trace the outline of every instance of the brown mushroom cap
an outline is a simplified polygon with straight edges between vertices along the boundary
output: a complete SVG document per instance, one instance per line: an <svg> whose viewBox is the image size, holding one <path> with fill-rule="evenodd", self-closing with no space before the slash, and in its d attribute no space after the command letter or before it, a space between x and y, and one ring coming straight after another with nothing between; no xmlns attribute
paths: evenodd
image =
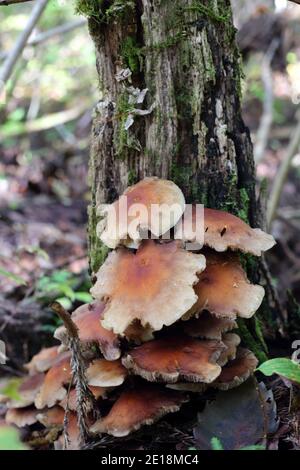
<svg viewBox="0 0 300 470"><path fill-rule="evenodd" d="M27 426L29 426L37 422L37 416L38 412L35 408L31 407L27 408L14 408L8 409L6 413L5 420L7 424L13 424L18 427L21 428Z"/></svg>
<svg viewBox="0 0 300 470"><path fill-rule="evenodd" d="M237 349L241 341L240 337L237 334L233 333L227 333L222 336L222 341L226 347L226 348L221 354L218 360L218 364L223 367L228 361L231 361L235 359L237 351Z"/></svg>
<svg viewBox="0 0 300 470"><path fill-rule="evenodd" d="M56 427L63 427L64 420L65 414L65 410L59 406L54 406L54 407L40 411L37 415L37 420L47 428Z"/></svg>
<svg viewBox="0 0 300 470"><path fill-rule="evenodd" d="M25 368L32 374L32 373L43 372L47 371L54 363L56 360L58 353L58 346L52 346L54 347L47 348L43 348L38 354L34 355L29 363L25 364Z"/></svg>
<svg viewBox="0 0 300 470"><path fill-rule="evenodd" d="M239 348L235 359L231 361L223 368L221 373L217 379L210 385L213 387L222 390L227 390L235 387L241 384L246 381L249 377L255 370L257 366L258 361L254 354L250 351L246 349Z"/></svg>
<svg viewBox="0 0 300 470"><path fill-rule="evenodd" d="M185 396L179 392L168 390L152 384L146 384L133 390L124 391L114 404L109 413L105 417L98 420L91 426L90 431L95 434L106 433L118 437L126 436L132 432L137 430L144 425L151 425L166 414L178 411L183 403L187 401Z"/></svg>
<svg viewBox="0 0 300 470"><path fill-rule="evenodd" d="M229 253L220 254L209 251L205 251L207 267L198 277L199 281L194 287L198 300L184 318L188 318L194 314L199 314L202 310L206 310L218 317L225 317L230 319L234 319L238 316L244 318L249 318L253 316L261 304L264 296L264 287L257 285L252 285L249 281L236 255Z"/></svg>
<svg viewBox="0 0 300 470"><path fill-rule="evenodd" d="M120 243L130 245L132 240L134 245L142 239L141 231L149 231L158 237L166 232L176 224L182 215L185 207L185 200L182 192L174 182L153 177L149 177L126 189L122 198L113 203L105 210L106 218L99 223L97 229L98 237L110 248L115 249ZM144 211L135 213L133 210L135 204L143 204ZM154 213L151 220L151 210L155 204L158 209L157 218ZM127 208L121 206L124 201L124 197L126 197ZM171 220L169 209L173 208ZM134 231L131 230L134 224Z"/></svg>
<svg viewBox="0 0 300 470"><path fill-rule="evenodd" d="M80 340L84 344L89 345L93 343L97 343L102 353L107 360L114 360L119 358L121 354L118 337L111 331L104 328L100 321L102 317L105 306L104 302L94 302L90 304L84 304L75 310L72 315L72 319L78 328ZM65 327L60 327L55 332L54 336L65 344L67 343L68 339Z"/></svg>
<svg viewBox="0 0 300 470"><path fill-rule="evenodd" d="M71 411L76 411L77 409L77 396L76 389L74 388L72 389L71 389L59 403L59 406L63 408L65 411L67 408Z"/></svg>
<svg viewBox="0 0 300 470"><path fill-rule="evenodd" d="M228 249L239 250L246 253L250 253L254 255L259 256L265 251L273 247L276 243L272 235L268 234L257 228L254 229L250 227L243 221L237 217L227 212L205 208L204 211L204 244L212 248L217 251L222 252Z"/></svg>
<svg viewBox="0 0 300 470"><path fill-rule="evenodd" d="M204 310L198 318L194 318L186 322L183 327L185 333L192 337L196 337L204 339L221 340L222 338L222 334L237 328L237 323L233 320L229 318L218 318Z"/></svg>
<svg viewBox="0 0 300 470"><path fill-rule="evenodd" d="M67 421L66 426L66 442L65 440L65 436L63 435L60 436L57 441L54 442L54 449L57 450L64 450L62 449L71 450L80 450L80 433L77 420L77 414L73 412L69 412Z"/></svg>
<svg viewBox="0 0 300 470"><path fill-rule="evenodd" d="M205 259L203 255L197 255L183 250L177 242L158 244L151 240L147 240L142 243L136 254L124 248L110 253L104 263L100 268L97 275L98 280L91 290L92 295L97 299L107 301L106 307L103 313L102 325L107 329L111 329L117 334L123 335L130 324L138 319L142 326L151 328L158 331L165 325L170 325L174 323L190 309L197 299L193 286L197 279L196 273L203 271L205 267Z"/></svg>
<svg viewBox="0 0 300 470"><path fill-rule="evenodd" d="M181 239L185 243L189 242L193 244L192 251L199 251L203 247L204 243L204 209L202 205L198 204L194 204L187 206L183 215L174 229L175 233L175 239ZM188 250L190 248L187 246Z"/></svg>
<svg viewBox="0 0 300 470"><path fill-rule="evenodd" d="M76 389L74 388L70 390L69 394L65 396L63 400L59 402L59 406L66 410L67 408L71 411L76 411L77 409L77 398ZM89 388L91 392L96 400L100 398L106 398L107 393L111 390L109 387L90 386ZM90 410L89 405L87 405L88 411Z"/></svg>
<svg viewBox="0 0 300 470"><path fill-rule="evenodd" d="M50 407L54 406L56 402L63 400L67 392L63 385L69 383L71 379L70 353L64 353L58 357L55 363L49 370L46 374L45 379L41 388L35 399L35 404L36 408L40 409L46 407Z"/></svg>
<svg viewBox="0 0 300 470"><path fill-rule="evenodd" d="M96 359L91 363L86 371L86 375L89 385L101 387L112 387L121 385L124 381L127 374L127 370L125 368L122 364L120 360L112 361L108 361L104 359Z"/></svg>
<svg viewBox="0 0 300 470"><path fill-rule="evenodd" d="M225 347L223 343L218 341L199 340L183 335L174 336L148 342L130 351L126 357L122 359L123 365L137 375L139 375L149 381L161 381L169 383L176 382L181 379L189 381L209 383L216 379L221 372L221 367L216 363Z"/></svg>

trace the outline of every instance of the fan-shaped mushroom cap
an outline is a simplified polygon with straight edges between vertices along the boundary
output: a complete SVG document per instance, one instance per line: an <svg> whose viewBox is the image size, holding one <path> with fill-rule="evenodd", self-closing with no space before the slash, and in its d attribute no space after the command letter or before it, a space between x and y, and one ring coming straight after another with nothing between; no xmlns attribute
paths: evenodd
<svg viewBox="0 0 300 470"><path fill-rule="evenodd" d="M8 409L6 413L5 420L7 424L13 424L18 427L21 428L27 426L29 426L37 422L37 415L38 411L32 407L28 407L30 408L14 408Z"/></svg>
<svg viewBox="0 0 300 470"><path fill-rule="evenodd" d="M54 427L59 429L63 427L64 423L65 413L64 409L58 406L52 408L44 411L38 414L37 417L38 421L42 424L47 428L51 428ZM79 449L80 439L80 434L78 425L77 421L77 417L76 413L72 412L68 412L67 417L66 425L67 441L67 450L75 450ZM58 440L54 443L56 450L60 450L64 448L64 436L60 436Z"/></svg>
<svg viewBox="0 0 300 470"><path fill-rule="evenodd" d="M77 398L76 389L74 388L70 390L69 394L65 396L63 400L59 402L59 406L66 410L67 408L71 411L76 411L77 409ZM100 398L100 397L105 398L107 394L111 389L108 387L106 387L90 386L89 388L91 392L96 400ZM87 403L88 411L90 410L90 409Z"/></svg>
<svg viewBox="0 0 300 470"><path fill-rule="evenodd" d="M110 387L92 386L90 384L89 388L92 394L97 401L100 398L106 398L109 392L114 389L114 387Z"/></svg>
<svg viewBox="0 0 300 470"><path fill-rule="evenodd" d="M47 371L54 363L56 360L58 353L58 346L52 346L54 347L47 348L43 348L40 352L33 356L30 362L26 364L25 363L25 367L32 375L32 373L43 372Z"/></svg>
<svg viewBox="0 0 300 470"><path fill-rule="evenodd" d="M90 431L95 434L106 433L118 437L126 436L132 432L137 430L144 425L151 425L165 415L179 410L181 405L187 401L186 397L179 392L168 390L152 384L146 384L133 390L124 391L114 404L109 413L105 417L98 420L91 426Z"/></svg>
<svg viewBox="0 0 300 470"><path fill-rule="evenodd" d="M246 253L252 253L253 255L260 256L265 251L273 247L276 243L272 235L268 234L257 228L254 229L250 227L243 221L237 217L227 212L205 208L204 211L204 244L212 248L217 251L222 252L228 249L239 250Z"/></svg>
<svg viewBox="0 0 300 470"><path fill-rule="evenodd" d="M123 366L120 360L112 361L108 361L104 359L95 359L89 366L86 372L86 375L89 385L95 386L106 387L112 387L121 385L124 381L127 374L127 370Z"/></svg>
<svg viewBox="0 0 300 470"><path fill-rule="evenodd" d="M70 354L68 353L64 353L60 356L58 356L57 360L53 366L49 370L46 374L45 379L41 388L35 400L35 406L39 409L46 407L50 407L54 406L56 402L63 400L66 394L66 390L62 385L69 383L71 379Z"/></svg>
<svg viewBox="0 0 300 470"><path fill-rule="evenodd" d="M199 204L187 205L184 213L182 217L179 221L174 230L175 234L175 239L181 239L185 243L190 243L194 246L185 245L187 249L191 249L194 251L199 251L203 247L204 243L204 209L203 205Z"/></svg>
<svg viewBox="0 0 300 470"><path fill-rule="evenodd" d="M57 450L64 450L62 449L71 450L80 450L80 432L77 420L77 414L73 412L69 412L67 416L67 420L65 428L66 432L66 437L65 435L61 435L54 443L54 449Z"/></svg>
<svg viewBox="0 0 300 470"><path fill-rule="evenodd" d="M240 337L237 334L233 333L227 333L222 336L222 341L226 347L226 348L221 354L218 360L218 364L222 366L223 367L227 362L235 359L237 351L237 349L241 341Z"/></svg>
<svg viewBox="0 0 300 470"><path fill-rule="evenodd" d="M199 281L194 287L198 300L184 318L189 318L191 315L200 313L202 310L206 310L218 317L225 317L230 319L234 319L238 316L244 318L249 318L253 316L261 304L264 296L264 287L257 285L252 285L249 281L236 255L227 253L225 254L214 253L208 250L205 254L207 266L204 272L198 275Z"/></svg>
<svg viewBox="0 0 300 470"><path fill-rule="evenodd" d="M59 406L54 406L54 407L40 411L37 415L37 420L47 428L56 427L63 427L64 420L65 414L65 410Z"/></svg>
<svg viewBox="0 0 300 470"><path fill-rule="evenodd" d="M78 424L77 417L76 413L69 413L68 415L68 419L66 427L67 437L67 450L76 450L80 449L80 432ZM63 438L63 436L61 436L61 441Z"/></svg>
<svg viewBox="0 0 300 470"><path fill-rule="evenodd" d="M44 382L45 374L41 373L36 374L31 376L27 376L21 380L18 389L18 394L21 398L17 400L11 399L6 403L8 407L15 408L23 408L28 406L34 403L35 399L41 388Z"/></svg>
<svg viewBox="0 0 300 470"><path fill-rule="evenodd" d="M74 388L72 389L71 389L69 393L66 394L62 401L59 402L59 406L63 408L65 411L67 408L71 411L76 411L77 409L77 398L76 389Z"/></svg>
<svg viewBox="0 0 300 470"><path fill-rule="evenodd" d="M136 254L124 248L110 253L104 263L100 268L97 275L98 280L91 290L92 295L99 300L106 300L107 304L103 314L102 324L106 329L111 329L117 334L123 335L130 324L138 319L142 326L151 328L158 331L165 325L170 325L175 322L190 309L197 299L193 286L197 279L196 273L202 272L205 267L205 256L191 253L182 249L177 242L158 244L151 240L143 241Z"/></svg>
<svg viewBox="0 0 300 470"><path fill-rule="evenodd" d="M223 368L221 373L217 379L211 385L212 387L217 388L221 390L227 390L235 387L241 384L248 379L250 375L254 372L258 363L257 359L253 353L247 349L239 348L235 359L231 361Z"/></svg>
<svg viewBox="0 0 300 470"><path fill-rule="evenodd" d="M229 318L218 318L206 311L204 311L198 318L194 318L188 321L184 325L184 332L190 336L195 337L206 339L218 340L222 340L222 334L237 328L237 323L233 320Z"/></svg>
<svg viewBox="0 0 300 470"><path fill-rule="evenodd" d="M208 341L195 339L188 336L181 335L175 336L148 342L130 351L126 357L122 359L123 365L137 375L139 375L149 381L161 381L169 383L176 382L181 379L188 381L210 383L221 373L221 367L216 363L225 347L223 343L218 341Z"/></svg>
<svg viewBox="0 0 300 470"><path fill-rule="evenodd" d="M72 319L77 327L79 332L79 336L82 343L86 345L89 345L93 343L97 343L102 353L107 360L114 360L119 358L121 354L118 337L111 331L104 328L100 321L102 317L105 306L104 302L94 302L90 304L84 304L75 310L72 315ZM68 342L68 336L65 327L62 326L57 329L54 336L65 344Z"/></svg>
<svg viewBox="0 0 300 470"><path fill-rule="evenodd" d="M176 224L182 215L185 207L185 199L180 189L171 181L161 179L154 177L150 177L143 180L126 190L121 198L109 206L101 215L107 215L105 219L100 221L97 227L97 233L101 240L110 248L116 248L120 243L130 245L133 240L134 247L142 238L142 232L150 232L158 237L167 232Z"/></svg>

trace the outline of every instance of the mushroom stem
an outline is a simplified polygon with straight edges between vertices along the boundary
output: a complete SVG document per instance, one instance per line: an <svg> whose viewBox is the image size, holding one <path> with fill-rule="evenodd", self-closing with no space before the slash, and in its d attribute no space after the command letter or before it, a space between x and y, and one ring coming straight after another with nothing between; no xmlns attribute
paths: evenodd
<svg viewBox="0 0 300 470"><path fill-rule="evenodd" d="M85 371L86 369L86 363L82 353L81 345L78 333L78 329L72 319L70 314L57 302L52 302L51 308L62 320L69 336L69 347L71 354L71 367L73 374L75 385L77 400L77 417L80 434L81 446L87 443L90 437L89 429L87 423L87 415L89 409L95 409L94 404L94 398L89 389Z"/></svg>

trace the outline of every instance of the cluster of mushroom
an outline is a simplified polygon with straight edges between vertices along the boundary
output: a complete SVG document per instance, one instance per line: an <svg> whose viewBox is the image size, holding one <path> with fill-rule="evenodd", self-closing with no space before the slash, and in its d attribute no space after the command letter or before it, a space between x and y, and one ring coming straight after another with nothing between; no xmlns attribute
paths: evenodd
<svg viewBox="0 0 300 470"><path fill-rule="evenodd" d="M225 390L243 383L256 368L257 360L251 351L240 347L240 338L236 332L236 318L251 318L259 307L264 297L264 288L250 283L240 261L238 251L258 256L275 244L273 237L258 229L252 229L240 219L228 213L211 209L204 209L204 244L197 252L186 250L187 244L201 238L195 230L195 210L187 212L183 193L173 182L154 178L146 178L125 191L127 206L124 213L119 199L108 207L99 226L99 237L112 250L96 274L97 280L91 290L95 302L79 307L71 316L78 329L83 352L87 362L86 375L89 387L99 410L106 409L104 417L90 418L90 431L93 436L105 433L118 437L125 436L146 424L151 424L166 414L177 411L188 398L187 392L202 392L209 387ZM59 327L54 336L62 342L61 346L42 350L27 366L30 374L20 385L21 402L8 402L7 422L21 426L39 422L48 428L62 429L66 408L68 412L67 428L70 448L78 447L79 435L76 419L76 393L73 387L66 327ZM130 207L137 202L149 208L156 203L160 208L157 221L150 221L143 213L130 215ZM175 226L180 220L184 220L184 235L181 240L161 237ZM166 209L175 203L177 208L171 222L165 215ZM108 222L112 211L117 215L114 228ZM128 227L134 218L135 229L129 233ZM63 445L61 435L56 441L56 448Z"/></svg>

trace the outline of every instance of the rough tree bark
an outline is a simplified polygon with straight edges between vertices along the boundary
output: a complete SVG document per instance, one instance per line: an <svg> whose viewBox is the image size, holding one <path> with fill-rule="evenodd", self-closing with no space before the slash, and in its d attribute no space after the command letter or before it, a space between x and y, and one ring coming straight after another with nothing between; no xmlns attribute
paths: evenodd
<svg viewBox="0 0 300 470"><path fill-rule="evenodd" d="M88 14L90 32L95 44L101 97L95 109L93 124L90 164L90 179L92 191L92 201L89 213L89 231L91 270L96 271L104 258L105 250L96 236L97 208L100 203L113 201L129 185L144 177L153 175L171 179L181 187L188 201L203 203L207 206L227 210L250 222L251 226L258 226L260 214L255 193L255 182L252 146L248 130L245 126L241 115L240 100L240 89L241 83L239 55L236 45L230 0L146 0L84 1L78 0L78 10ZM130 100L130 86L148 91L143 105L131 105ZM134 124L126 131L127 119L133 108L139 106L143 109L155 108L146 116L134 115ZM116 76L120 70L127 68L131 71L131 80L118 81Z"/></svg>

